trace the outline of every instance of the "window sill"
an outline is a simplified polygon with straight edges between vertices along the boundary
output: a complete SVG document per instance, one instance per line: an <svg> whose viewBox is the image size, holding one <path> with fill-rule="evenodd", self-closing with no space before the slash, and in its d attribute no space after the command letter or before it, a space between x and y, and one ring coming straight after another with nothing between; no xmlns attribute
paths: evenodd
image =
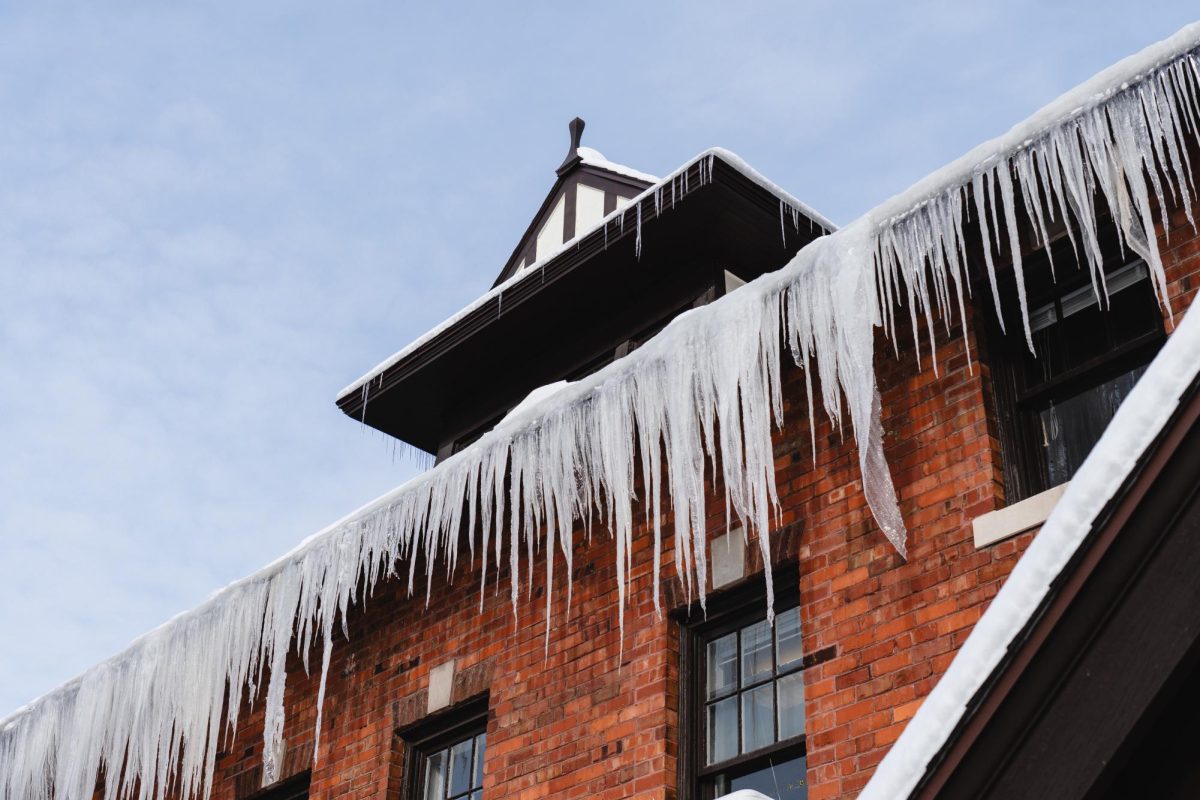
<svg viewBox="0 0 1200 800"><path fill-rule="evenodd" d="M1069 484L1064 483L1007 507L983 514L972 521L975 546L978 550L1042 525L1051 513Z"/></svg>

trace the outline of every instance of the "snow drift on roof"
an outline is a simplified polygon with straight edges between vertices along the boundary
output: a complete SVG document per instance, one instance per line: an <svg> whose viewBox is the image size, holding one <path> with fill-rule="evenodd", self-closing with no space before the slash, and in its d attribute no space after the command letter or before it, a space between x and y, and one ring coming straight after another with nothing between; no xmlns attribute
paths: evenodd
<svg viewBox="0 0 1200 800"><path fill-rule="evenodd" d="M293 643L306 662L317 639L323 644L314 758L320 758L320 716L335 624L345 626L348 607L385 577L403 578L414 591L418 550L424 554L426 593L436 570L454 571L460 531L466 531L470 556L487 565L508 560L513 604L539 550L544 549L549 615L557 547L565 563L569 599L574 522L603 525L614 542L620 609L624 608L635 522L635 476L646 476L642 505L652 527L656 604L665 499L673 513L675 570L686 588L702 600L706 580L705 479L722 480L728 513L757 532L768 580L771 574L767 533L777 510L771 432L782 416L781 346L784 342L807 376L819 374L823 409L839 426L848 421L859 447L864 493L884 535L903 553L906 538L882 447L873 348L876 325L893 335L892 299L903 293L913 314L950 316L963 306L963 216L973 203L989 252L1001 253L999 213L1014 237L1016 192L1043 233L1042 215L1069 214L1080 228L1080 247L1097 270L1095 191L1103 197L1129 246L1145 257L1161 294L1164 287L1148 197L1168 192L1190 203L1182 144L1196 140L1199 27L1192 26L1074 90L1024 124L839 231L804 247L788 266L710 304L681 315L636 352L512 415L467 449L310 539L285 557L145 636L124 651L0 722L0 800L89 797L102 769L106 797L189 797L209 791L219 734L235 727L241 701L266 683L263 782L278 778L288 650ZM1174 354L1196 337L1194 322L1172 350ZM660 203L666 182L644 194ZM816 413L808 377L809 415ZM1167 176L1164 190L1154 160Z"/></svg>
<svg viewBox="0 0 1200 800"><path fill-rule="evenodd" d="M610 161L600 152L593 148L585 146L579 146L575 152L580 156L583 164L595 167L651 184L659 183L660 179L656 176L634 169L625 165Z"/></svg>

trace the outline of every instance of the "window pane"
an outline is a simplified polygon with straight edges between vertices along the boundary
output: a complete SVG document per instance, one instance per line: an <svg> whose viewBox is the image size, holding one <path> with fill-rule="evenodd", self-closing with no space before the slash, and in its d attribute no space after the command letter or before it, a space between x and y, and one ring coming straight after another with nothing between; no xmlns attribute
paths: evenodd
<svg viewBox="0 0 1200 800"><path fill-rule="evenodd" d="M471 788L471 779L473 775L473 761L472 757L473 739L469 739L453 746L450 751L449 792L451 796L456 796L466 792Z"/></svg>
<svg viewBox="0 0 1200 800"><path fill-rule="evenodd" d="M707 699L712 699L727 694L735 687L736 679L737 637L735 632L707 644Z"/></svg>
<svg viewBox="0 0 1200 800"><path fill-rule="evenodd" d="M772 674L774 669L773 658L773 642L772 629L765 619L741 630L741 651L742 687L747 686Z"/></svg>
<svg viewBox="0 0 1200 800"><path fill-rule="evenodd" d="M1070 479L1086 457L1146 367L1142 366L1041 411L1039 415L1040 431L1050 485L1056 485Z"/></svg>
<svg viewBox="0 0 1200 800"><path fill-rule="evenodd" d="M802 661L803 655L800 626L799 608L794 608L777 615L775 620L777 644L777 662L780 672Z"/></svg>
<svg viewBox="0 0 1200 800"><path fill-rule="evenodd" d="M730 697L708 706L707 711L707 752L709 764L715 764L738 755L738 734L737 697Z"/></svg>
<svg viewBox="0 0 1200 800"><path fill-rule="evenodd" d="M804 734L805 717L803 672L797 672L780 678L777 682L778 696L778 722L779 738L783 740Z"/></svg>
<svg viewBox="0 0 1200 800"><path fill-rule="evenodd" d="M486 741L486 734L481 734L476 737L474 775L473 788L481 788L483 784L484 756Z"/></svg>
<svg viewBox="0 0 1200 800"><path fill-rule="evenodd" d="M774 702L774 684L767 684L741 694L742 726L742 752L748 753L769 745L775 741L774 730L775 715Z"/></svg>
<svg viewBox="0 0 1200 800"><path fill-rule="evenodd" d="M446 759L448 751L443 750L429 756L426 762L425 787L424 800L442 800L445 796L445 776Z"/></svg>
<svg viewBox="0 0 1200 800"><path fill-rule="evenodd" d="M716 779L716 787L719 795L740 790L754 790L777 800L803 800L807 799L806 758L802 756L778 763L771 763L758 770L732 778L721 774Z"/></svg>
<svg viewBox="0 0 1200 800"><path fill-rule="evenodd" d="M1160 309L1148 281L1125 282L1110 276L1109 283L1110 323L1113 327L1117 344L1134 339L1151 332L1162 330L1163 322ZM1138 264L1142 278L1146 277L1144 265Z"/></svg>
<svg viewBox="0 0 1200 800"><path fill-rule="evenodd" d="M1098 305L1094 304L1078 310L1069 317L1064 318L1060 325L1063 329L1067 350L1067 359L1071 366L1078 365L1104 354L1109 348L1108 338L1103 332L1105 328L1104 316L1107 312L1102 310Z"/></svg>

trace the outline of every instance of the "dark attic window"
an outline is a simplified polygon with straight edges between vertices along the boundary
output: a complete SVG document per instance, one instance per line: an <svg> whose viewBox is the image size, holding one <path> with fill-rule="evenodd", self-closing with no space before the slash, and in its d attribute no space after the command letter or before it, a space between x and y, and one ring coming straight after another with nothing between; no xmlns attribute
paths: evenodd
<svg viewBox="0 0 1200 800"><path fill-rule="evenodd" d="M1070 241L1064 237L1050 245L1058 280L1052 282L1045 250L1027 258L1025 270L1034 353L1030 353L1021 331L1014 289L1010 285L1004 299L1008 332L1001 336L993 316L992 374L1003 454L1006 493L1009 504L1070 481L1166 338L1163 321L1145 263L1120 247L1111 229L1102 240L1108 300L1094 291L1086 265L1078 266Z"/></svg>

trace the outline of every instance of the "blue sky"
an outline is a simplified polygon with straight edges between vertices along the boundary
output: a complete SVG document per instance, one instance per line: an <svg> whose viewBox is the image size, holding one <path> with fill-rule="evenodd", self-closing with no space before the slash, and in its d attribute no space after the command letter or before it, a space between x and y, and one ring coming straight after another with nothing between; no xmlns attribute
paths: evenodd
<svg viewBox="0 0 1200 800"><path fill-rule="evenodd" d="M889 3L596 3L580 9L565 4L262 4L6 4L0 8L0 625L0 716L50 689L414 473L381 436L343 417L332 402L338 389L487 289L546 191L567 146L566 122L577 114L589 121L584 141L614 160L662 175L709 145L725 145L825 215L844 223L981 141L997 134L1094 72L1191 22L1192 3Z"/></svg>

